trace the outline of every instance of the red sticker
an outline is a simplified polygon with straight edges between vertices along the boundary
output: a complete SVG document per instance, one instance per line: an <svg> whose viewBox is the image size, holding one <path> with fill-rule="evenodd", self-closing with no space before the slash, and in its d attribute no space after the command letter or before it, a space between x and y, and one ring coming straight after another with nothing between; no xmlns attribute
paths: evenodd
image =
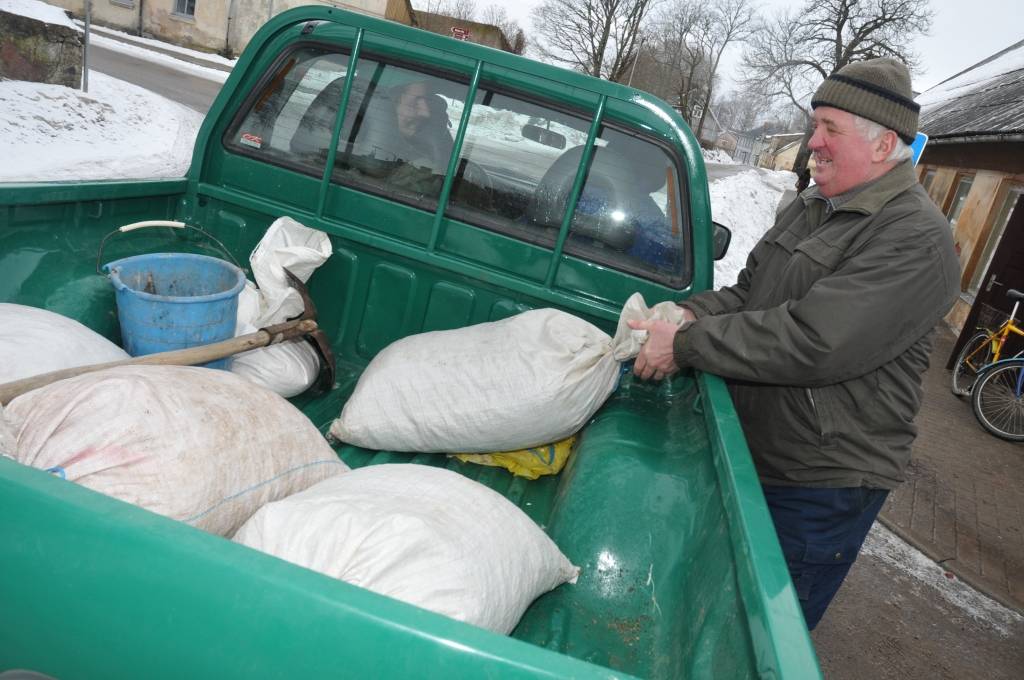
<svg viewBox="0 0 1024 680"><path fill-rule="evenodd" d="M262 147L262 138L256 135L249 133L242 133L239 143L259 149Z"/></svg>

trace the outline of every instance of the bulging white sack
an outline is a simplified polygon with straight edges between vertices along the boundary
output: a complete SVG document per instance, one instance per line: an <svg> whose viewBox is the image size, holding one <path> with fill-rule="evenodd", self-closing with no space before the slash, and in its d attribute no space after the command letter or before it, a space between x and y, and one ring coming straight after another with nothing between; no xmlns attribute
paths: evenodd
<svg viewBox="0 0 1024 680"><path fill-rule="evenodd" d="M511 632L530 603L540 595L568 581L575 582L578 572L548 536L515 505L485 486L448 470L419 465L401 464L364 467L320 483L303 492L261 508L235 535L234 541L356 585L503 634Z"/></svg>
<svg viewBox="0 0 1024 680"><path fill-rule="evenodd" d="M556 309L537 309L498 321L452 330L418 334L394 342L379 353L368 366L329 432L339 440L366 448L397 451L442 452L488 452L517 450L564 439L578 431L606 400L617 384L619 365L612 355L611 338L591 323Z"/></svg>
<svg viewBox="0 0 1024 680"><path fill-rule="evenodd" d="M284 271L285 267L305 283L317 268L327 260L333 250L329 238L324 232L308 228L289 217L281 217L272 224L250 256L250 264L256 283L248 282L240 295L235 336L254 332L260 328L285 321L303 312L301 296L289 286ZM308 342L298 339L236 355L231 363L231 371L282 396L289 397L302 393L312 385L319 373L319 356Z"/></svg>
<svg viewBox="0 0 1024 680"><path fill-rule="evenodd" d="M0 384L48 372L80 366L117 361L130 358L125 351L112 342L78 322L62 315L35 307L8 303L0 303Z"/></svg>
<svg viewBox="0 0 1024 680"><path fill-rule="evenodd" d="M4 412L17 437L15 459L24 464L43 469L92 489L217 534L230 536L257 508L347 470L314 425L293 405L270 391L257 388L229 372L199 368L167 366L125 366L71 378L28 393L11 401Z"/></svg>

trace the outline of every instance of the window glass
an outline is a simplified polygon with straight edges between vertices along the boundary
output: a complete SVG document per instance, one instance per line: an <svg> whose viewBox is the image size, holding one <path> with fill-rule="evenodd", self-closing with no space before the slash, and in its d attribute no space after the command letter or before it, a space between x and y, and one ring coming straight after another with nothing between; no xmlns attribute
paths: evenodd
<svg viewBox="0 0 1024 680"><path fill-rule="evenodd" d="M684 282L684 250L677 168L671 156L654 143L605 127L600 134L571 226L567 250L630 272L656 278L677 287Z"/></svg>
<svg viewBox="0 0 1024 680"><path fill-rule="evenodd" d="M1006 196L994 218L993 225L968 287L968 292L973 295L977 294L983 277L987 271L993 257L995 248L1002 238L1009 220L1024 190L1024 186L1014 185L1009 190Z"/></svg>
<svg viewBox="0 0 1024 680"><path fill-rule="evenodd" d="M921 180L922 187L928 193L936 175L937 170L933 168L926 170L924 175Z"/></svg>
<svg viewBox="0 0 1024 680"><path fill-rule="evenodd" d="M468 88L465 84L364 58L360 60L339 144L333 180L398 199L430 211L435 210L453 148L453 137Z"/></svg>
<svg viewBox="0 0 1024 680"><path fill-rule="evenodd" d="M449 204L449 214L459 219L508 233L519 238L547 245L554 244L565 215L568 199L582 158L590 120L485 89L474 104ZM670 156L657 145L607 127L600 132L571 225L564 252L678 287L684 280L684 257L677 169ZM463 108L459 101L449 103L456 125Z"/></svg>
<svg viewBox="0 0 1024 680"><path fill-rule="evenodd" d="M589 132L590 119L483 87L478 90L452 182L446 215L459 220L549 247L556 242ZM465 104L468 84L363 57L357 65L334 164L332 181L432 212L436 210ZM565 246L566 253L677 287L687 281L684 236L685 206L679 193L679 172L672 156L656 144L606 126L600 130ZM316 176L322 176L348 70L348 55L305 46L288 55L225 138L225 144L237 152Z"/></svg>
<svg viewBox="0 0 1024 680"><path fill-rule="evenodd" d="M234 149L316 175L322 175L348 66L348 55L310 47L297 50L282 62L246 114L227 134L226 143Z"/></svg>
<svg viewBox="0 0 1024 680"><path fill-rule="evenodd" d="M963 208L966 198L970 191L973 181L973 177L968 176L960 178L948 210L947 214L951 227L955 228Z"/></svg>
<svg viewBox="0 0 1024 680"><path fill-rule="evenodd" d="M195 16L195 0L175 0L174 13L187 16Z"/></svg>

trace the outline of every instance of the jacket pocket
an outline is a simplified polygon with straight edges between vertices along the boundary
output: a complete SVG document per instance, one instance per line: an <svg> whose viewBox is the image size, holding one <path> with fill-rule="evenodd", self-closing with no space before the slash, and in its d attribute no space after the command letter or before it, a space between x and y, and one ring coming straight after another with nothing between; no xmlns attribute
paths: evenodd
<svg viewBox="0 0 1024 680"><path fill-rule="evenodd" d="M844 250L819 237L811 237L801 242L795 247L795 251L801 253L818 265L829 271L833 271L838 267L844 256Z"/></svg>
<svg viewBox="0 0 1024 680"><path fill-rule="evenodd" d="M835 418L833 414L833 405L831 395L828 387L821 388L804 388L805 395L809 404L814 421L817 427L817 432L821 439L821 445L829 445L833 443L835 432Z"/></svg>

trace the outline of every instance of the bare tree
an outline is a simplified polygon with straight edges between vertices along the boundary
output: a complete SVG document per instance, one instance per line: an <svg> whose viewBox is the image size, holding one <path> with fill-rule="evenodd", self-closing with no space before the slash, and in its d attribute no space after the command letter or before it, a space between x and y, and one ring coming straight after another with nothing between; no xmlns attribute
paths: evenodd
<svg viewBox="0 0 1024 680"><path fill-rule="evenodd" d="M809 0L801 10L781 13L761 26L750 39L742 61L746 82L758 85L769 98L788 100L801 109L809 121L810 115L809 99L820 83L837 70L850 63L875 57L892 56L904 61L914 71L918 59L909 47L916 36L928 34L934 15L927 0ZM806 143L810 135L806 135L794 170L802 171L807 162Z"/></svg>
<svg viewBox="0 0 1024 680"><path fill-rule="evenodd" d="M421 10L427 12L470 21L475 20L476 12L475 0L418 0L415 4L415 9Z"/></svg>
<svg viewBox="0 0 1024 680"><path fill-rule="evenodd" d="M524 31L520 25L509 16L504 6L493 4L484 9L481 22L497 26L501 31L515 54L523 54L527 45L527 39Z"/></svg>
<svg viewBox="0 0 1024 680"><path fill-rule="evenodd" d="M694 122L691 118L695 102L700 101L709 77L708 64L700 36L711 29L711 16L702 0L676 0L662 7L655 20L652 32L655 49L655 58L661 67L660 79L666 91L656 93L677 104L683 116L692 127Z"/></svg>
<svg viewBox="0 0 1024 680"><path fill-rule="evenodd" d="M711 20L709 30L701 32L699 36L704 53L710 64L705 101L696 130L697 137L700 138L707 112L713 99L715 77L723 53L730 44L739 41L745 41L752 33L756 26L756 12L747 0L718 0L710 5Z"/></svg>
<svg viewBox="0 0 1024 680"><path fill-rule="evenodd" d="M532 10L532 21L535 34L541 39L535 42L537 51L544 57L580 70L587 74L614 80L622 79L636 57L640 28L651 6L652 0L544 0Z"/></svg>

